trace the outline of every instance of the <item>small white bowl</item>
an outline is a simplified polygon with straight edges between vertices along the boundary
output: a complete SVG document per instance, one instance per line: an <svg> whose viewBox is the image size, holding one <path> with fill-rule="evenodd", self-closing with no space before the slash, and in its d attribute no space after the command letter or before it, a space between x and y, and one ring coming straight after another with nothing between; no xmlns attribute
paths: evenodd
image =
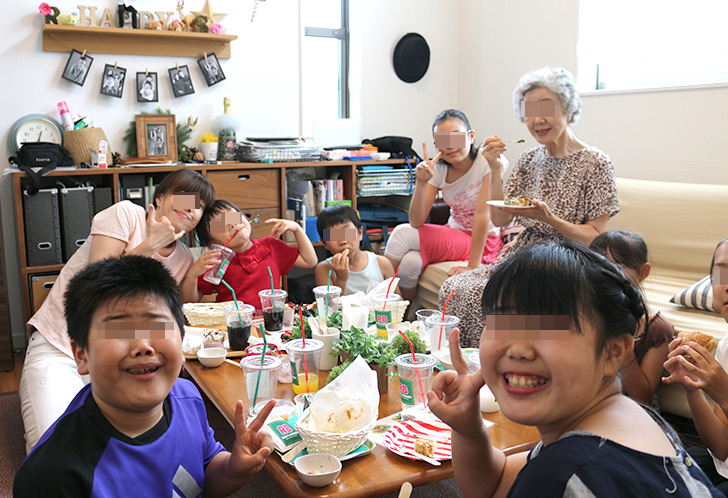
<svg viewBox="0 0 728 498"><path fill-rule="evenodd" d="M338 476L342 467L341 462L333 455L326 453L318 453L316 454L310 454L300 457L295 460L295 467L299 476L305 484L314 487L323 487L333 482Z"/></svg>
<svg viewBox="0 0 728 498"><path fill-rule="evenodd" d="M215 347L213 348L203 348L197 351L197 357L200 362L205 366L211 368L217 367L221 365L225 359L227 354L227 350L223 348Z"/></svg>

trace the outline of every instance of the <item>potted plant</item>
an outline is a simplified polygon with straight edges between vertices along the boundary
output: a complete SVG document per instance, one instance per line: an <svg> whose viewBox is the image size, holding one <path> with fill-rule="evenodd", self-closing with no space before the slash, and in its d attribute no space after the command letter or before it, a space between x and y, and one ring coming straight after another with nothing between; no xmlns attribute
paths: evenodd
<svg viewBox="0 0 728 498"><path fill-rule="evenodd" d="M373 369L377 372L379 392L383 394L388 392L389 366L393 363L396 353L389 342L372 335L367 334L364 330L355 327L351 327L348 331L341 330L341 339L334 341L332 352L336 354L342 354L342 358L346 361L360 355L369 365ZM344 358L347 354L350 358Z"/></svg>

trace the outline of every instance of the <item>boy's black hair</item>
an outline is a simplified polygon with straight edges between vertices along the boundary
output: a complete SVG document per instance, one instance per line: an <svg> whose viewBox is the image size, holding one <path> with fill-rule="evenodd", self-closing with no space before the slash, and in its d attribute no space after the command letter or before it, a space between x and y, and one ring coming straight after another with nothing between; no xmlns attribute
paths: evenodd
<svg viewBox="0 0 728 498"><path fill-rule="evenodd" d="M178 284L161 262L151 258L133 255L128 255L115 258L109 258L90 264L71 279L64 295L64 309L66 318L68 335L80 348L86 348L93 315L100 307L119 300L145 296L161 298L168 307L183 337L185 320L182 308L183 302Z"/></svg>
<svg viewBox="0 0 728 498"><path fill-rule="evenodd" d="M221 199L217 199L209 208L205 210L200 220L195 229L200 245L204 246L208 246L212 243L212 239L209 228L210 222L214 217L220 213L231 209L238 212L242 213L241 209L236 206L233 202Z"/></svg>
<svg viewBox="0 0 728 498"><path fill-rule="evenodd" d="M648 251L647 246L643 239L637 234L626 230L614 230L603 232L594 238L589 247L592 250L608 258L620 266L635 270L640 270L648 261Z"/></svg>
<svg viewBox="0 0 728 498"><path fill-rule="evenodd" d="M482 306L485 315L498 314L541 315L567 315L577 332L582 333L581 322L586 319L596 326L598 336L596 353L600 356L610 339L626 334L634 335L640 319L646 311L642 295L612 262L581 245L567 241L562 243L535 244L521 250L506 260L493 272L482 296Z"/></svg>
<svg viewBox="0 0 728 498"><path fill-rule="evenodd" d="M317 220L317 230L321 239L324 240L324 230L343 223L352 222L358 231L362 227L362 223L356 211L351 207L343 204L339 204L327 207L319 213Z"/></svg>

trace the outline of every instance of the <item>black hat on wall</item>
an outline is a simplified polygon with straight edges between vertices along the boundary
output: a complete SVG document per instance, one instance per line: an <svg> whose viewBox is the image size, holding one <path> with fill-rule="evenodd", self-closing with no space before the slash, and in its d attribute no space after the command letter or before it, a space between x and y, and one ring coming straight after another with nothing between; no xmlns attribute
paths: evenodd
<svg viewBox="0 0 728 498"><path fill-rule="evenodd" d="M408 33L399 40L394 50L393 61L394 69L397 76L404 82L413 83L420 80L425 74L429 66L430 58L430 49L424 37L417 33Z"/></svg>

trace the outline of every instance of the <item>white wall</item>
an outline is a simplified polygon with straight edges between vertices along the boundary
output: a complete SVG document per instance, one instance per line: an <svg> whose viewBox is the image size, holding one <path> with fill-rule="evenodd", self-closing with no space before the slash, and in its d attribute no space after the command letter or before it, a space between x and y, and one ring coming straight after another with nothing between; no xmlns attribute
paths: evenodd
<svg viewBox="0 0 728 498"><path fill-rule="evenodd" d="M613 159L617 176L633 178L681 182L728 184L728 124L728 87L709 89L677 90L583 96L583 111L581 121L572 128L579 138L602 149ZM472 125L483 136L495 133L504 138L526 138L526 144L510 146L509 159L515 160L523 149L536 145L524 125L515 119L512 108L511 95L519 77L529 70L547 65L562 66L577 73L578 11L579 0L563 0L559 2L543 2L535 0L521 0L516 2L460 0L460 39L462 59L459 84L460 106L470 116Z"/></svg>

